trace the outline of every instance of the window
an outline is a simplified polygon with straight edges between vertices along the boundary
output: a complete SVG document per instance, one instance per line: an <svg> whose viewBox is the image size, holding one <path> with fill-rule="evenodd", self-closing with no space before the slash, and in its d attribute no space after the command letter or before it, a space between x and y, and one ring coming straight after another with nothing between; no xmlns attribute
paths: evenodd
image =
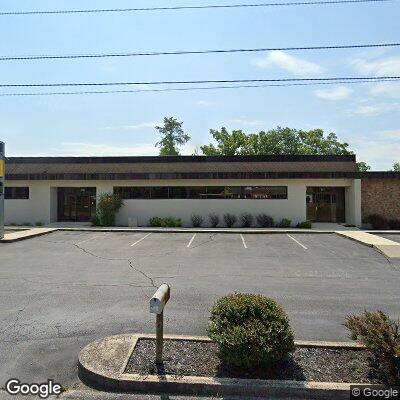
<svg viewBox="0 0 400 400"><path fill-rule="evenodd" d="M5 187L5 199L29 199L29 187Z"/></svg>
<svg viewBox="0 0 400 400"><path fill-rule="evenodd" d="M207 186L199 187L189 186L187 187L114 187L114 193L118 194L124 199L265 199L288 199L287 186Z"/></svg>

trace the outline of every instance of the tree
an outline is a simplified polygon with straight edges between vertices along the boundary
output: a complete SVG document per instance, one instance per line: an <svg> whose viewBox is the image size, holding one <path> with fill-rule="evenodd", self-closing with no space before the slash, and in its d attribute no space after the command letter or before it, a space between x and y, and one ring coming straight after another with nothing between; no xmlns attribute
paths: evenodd
<svg viewBox="0 0 400 400"><path fill-rule="evenodd" d="M400 161L398 162L396 162L393 164L392 171L399 172L400 172Z"/></svg>
<svg viewBox="0 0 400 400"><path fill-rule="evenodd" d="M356 170L359 172L365 172L370 170L371 168L368 164L362 161L356 163Z"/></svg>
<svg viewBox="0 0 400 400"><path fill-rule="evenodd" d="M173 155L180 155L178 147L186 143L190 140L190 136L184 133L182 126L184 122L178 122L176 118L172 117L169 118L165 117L163 122L163 126L156 126L156 129L160 132L161 136L161 140L157 142L155 146L160 148L159 156L164 156Z"/></svg>
<svg viewBox="0 0 400 400"><path fill-rule="evenodd" d="M286 127L287 128L278 127L275 129L252 134L247 134L240 130L235 130L230 133L223 127L220 131L214 130L209 130L217 144L217 146L211 143L200 147L204 155L264 155L285 154L294 155L298 154L335 155L341 155L354 154L348 148L349 144L345 142L340 142L335 133L329 133L326 137L322 129L307 130L298 130Z"/></svg>

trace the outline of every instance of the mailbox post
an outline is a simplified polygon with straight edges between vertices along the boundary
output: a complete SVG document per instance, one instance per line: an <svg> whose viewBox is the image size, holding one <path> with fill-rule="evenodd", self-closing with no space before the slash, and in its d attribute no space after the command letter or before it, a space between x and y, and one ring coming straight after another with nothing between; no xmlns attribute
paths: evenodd
<svg viewBox="0 0 400 400"><path fill-rule="evenodd" d="M162 357L163 349L163 314L164 308L170 297L170 287L166 284L162 284L153 296L150 301L150 313L156 314L156 364L161 364L163 361Z"/></svg>
<svg viewBox="0 0 400 400"><path fill-rule="evenodd" d="M4 205L5 185L5 144L2 142L0 142L0 239L3 239L4 235Z"/></svg>

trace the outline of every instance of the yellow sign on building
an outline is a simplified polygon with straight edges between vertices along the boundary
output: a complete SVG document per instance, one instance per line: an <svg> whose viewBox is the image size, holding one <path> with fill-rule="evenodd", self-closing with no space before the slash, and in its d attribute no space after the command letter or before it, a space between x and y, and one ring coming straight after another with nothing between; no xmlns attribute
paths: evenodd
<svg viewBox="0 0 400 400"><path fill-rule="evenodd" d="M5 164L4 160L0 160L0 177L4 177L5 173Z"/></svg>

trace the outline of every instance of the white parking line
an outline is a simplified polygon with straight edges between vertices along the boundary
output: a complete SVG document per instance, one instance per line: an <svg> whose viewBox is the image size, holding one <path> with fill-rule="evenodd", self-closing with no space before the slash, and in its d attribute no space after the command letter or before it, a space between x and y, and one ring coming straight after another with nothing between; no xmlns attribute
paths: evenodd
<svg viewBox="0 0 400 400"><path fill-rule="evenodd" d="M307 250L307 247L305 246L297 240L291 236L292 235L287 234L288 237L294 241L304 249Z"/></svg>
<svg viewBox="0 0 400 400"><path fill-rule="evenodd" d="M244 248L247 249L247 245L244 238L242 234L240 234L240 235Z"/></svg>
<svg viewBox="0 0 400 400"><path fill-rule="evenodd" d="M139 243L145 239L152 234L150 233L146 235L132 244L131 243L131 247L132 247Z"/></svg>
<svg viewBox="0 0 400 400"><path fill-rule="evenodd" d="M97 235L93 237L91 237L89 238L84 240L77 243L75 244L78 246L82 244L95 239L101 237L99 236L104 236L102 235Z"/></svg>
<svg viewBox="0 0 400 400"><path fill-rule="evenodd" d="M197 234L195 233L190 240L187 246L188 249L191 245Z"/></svg>

